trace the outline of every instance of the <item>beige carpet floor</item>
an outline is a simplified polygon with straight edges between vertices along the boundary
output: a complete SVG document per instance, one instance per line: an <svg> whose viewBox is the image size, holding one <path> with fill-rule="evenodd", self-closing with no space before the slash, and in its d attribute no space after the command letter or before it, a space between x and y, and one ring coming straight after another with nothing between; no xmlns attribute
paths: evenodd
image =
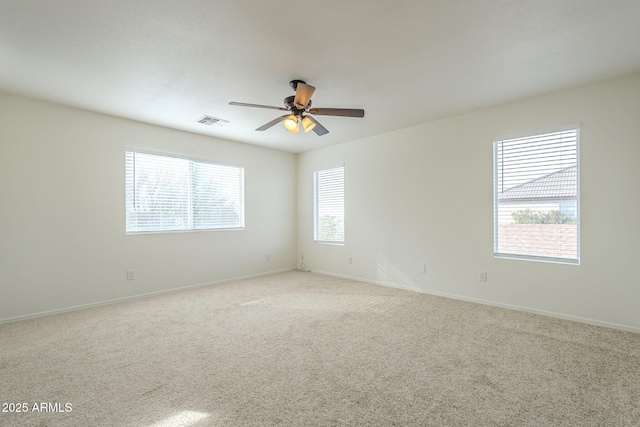
<svg viewBox="0 0 640 427"><path fill-rule="evenodd" d="M640 334L626 332L309 273L294 271L1 325L0 326L0 399L6 412L0 412L0 425L5 426L457 426L603 426L640 427ZM18 403L27 412L15 412Z"/></svg>

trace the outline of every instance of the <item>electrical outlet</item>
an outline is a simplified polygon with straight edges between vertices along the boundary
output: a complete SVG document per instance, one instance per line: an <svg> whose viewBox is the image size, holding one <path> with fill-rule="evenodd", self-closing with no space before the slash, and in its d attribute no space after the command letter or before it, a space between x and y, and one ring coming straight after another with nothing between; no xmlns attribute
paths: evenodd
<svg viewBox="0 0 640 427"><path fill-rule="evenodd" d="M481 282L487 282L487 272L483 271L480 271L478 275L478 280Z"/></svg>
<svg viewBox="0 0 640 427"><path fill-rule="evenodd" d="M265 259L266 262L269 262L270 260L270 254L266 254Z"/></svg>
<svg viewBox="0 0 640 427"><path fill-rule="evenodd" d="M421 273L426 273L426 264L424 263L420 263L418 266L418 272Z"/></svg>
<svg viewBox="0 0 640 427"><path fill-rule="evenodd" d="M134 270L128 270L127 273L127 280L134 280L135 278L135 274Z"/></svg>
<svg viewBox="0 0 640 427"><path fill-rule="evenodd" d="M347 259L347 263L350 264L354 263L353 262L353 260L351 256L350 255Z"/></svg>

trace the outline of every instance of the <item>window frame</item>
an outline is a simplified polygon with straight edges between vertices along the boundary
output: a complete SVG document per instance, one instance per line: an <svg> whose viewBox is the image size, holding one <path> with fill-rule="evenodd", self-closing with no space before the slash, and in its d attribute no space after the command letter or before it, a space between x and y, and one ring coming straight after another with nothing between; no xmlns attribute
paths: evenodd
<svg viewBox="0 0 640 427"><path fill-rule="evenodd" d="M580 155L581 130L579 124L572 124L553 128L549 128L541 130L493 138L493 197L494 247L494 258L505 259L510 259L550 263L576 265L580 265L581 261L580 247L581 225L581 193L580 176L581 172ZM550 134L575 131L576 181L575 221L576 231L576 258L547 256L505 252L500 252L498 247L499 239L499 205L498 176L499 172L497 147L499 143L512 140L539 137ZM562 205L558 208L562 213Z"/></svg>
<svg viewBox="0 0 640 427"><path fill-rule="evenodd" d="M167 233L180 233L203 232L244 230L245 226L245 167L238 165L213 161L206 159L174 153L163 152L129 147L125 147L124 151L125 205L125 231L127 235ZM239 204L239 225L236 227L218 227L194 228L194 213L193 206L190 201L189 217L188 220L189 228L179 228L147 230L132 230L128 229L129 224L128 219L128 207L130 202L128 199L127 159L128 153L156 156L188 161L192 163L207 164L215 166L238 168L241 173L240 191ZM193 183L193 167L190 167L189 185L191 194ZM188 198L192 199L192 195Z"/></svg>
<svg viewBox="0 0 640 427"><path fill-rule="evenodd" d="M345 165L343 162L342 164L314 169L313 174L313 243L335 245L344 245L346 236L345 229ZM319 238L319 217L318 219L319 208L318 191L319 193L318 182L318 173L324 171L331 170L333 169L342 169L342 240L324 240Z"/></svg>

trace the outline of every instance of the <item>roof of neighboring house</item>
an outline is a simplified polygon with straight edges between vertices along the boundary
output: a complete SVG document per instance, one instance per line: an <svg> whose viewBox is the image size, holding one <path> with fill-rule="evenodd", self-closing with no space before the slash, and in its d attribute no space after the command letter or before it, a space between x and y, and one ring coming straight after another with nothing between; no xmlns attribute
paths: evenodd
<svg viewBox="0 0 640 427"><path fill-rule="evenodd" d="M498 195L498 200L503 201L512 201L538 199L576 198L577 194L577 165L568 167L511 188L503 192Z"/></svg>

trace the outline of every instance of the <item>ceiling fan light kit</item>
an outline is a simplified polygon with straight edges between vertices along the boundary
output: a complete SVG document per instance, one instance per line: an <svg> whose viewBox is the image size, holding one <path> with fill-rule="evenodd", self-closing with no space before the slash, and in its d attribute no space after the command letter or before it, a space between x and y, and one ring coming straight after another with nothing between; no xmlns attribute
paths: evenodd
<svg viewBox="0 0 640 427"><path fill-rule="evenodd" d="M289 96L284 99L284 107L279 107L256 104L243 103L239 102L230 102L230 105L280 110L289 112L256 129L256 131L263 131L268 129L282 121L286 130L291 133L298 134L301 126L305 133L313 130L319 137L330 132L316 120L311 114L318 115L349 117L356 117L360 118L364 117L364 109L328 108L311 108L312 103L311 98L316 88L306 84L303 80L291 80L289 84L296 92L294 96Z"/></svg>
<svg viewBox="0 0 640 427"><path fill-rule="evenodd" d="M293 115L289 115L284 121L283 124L287 131L291 132L292 133L298 133L298 121L297 116Z"/></svg>
<svg viewBox="0 0 640 427"><path fill-rule="evenodd" d="M301 121L302 127L303 125L304 132L308 132L314 129L316 125L315 123L310 120L307 116L303 116Z"/></svg>

